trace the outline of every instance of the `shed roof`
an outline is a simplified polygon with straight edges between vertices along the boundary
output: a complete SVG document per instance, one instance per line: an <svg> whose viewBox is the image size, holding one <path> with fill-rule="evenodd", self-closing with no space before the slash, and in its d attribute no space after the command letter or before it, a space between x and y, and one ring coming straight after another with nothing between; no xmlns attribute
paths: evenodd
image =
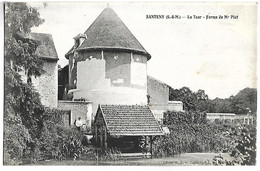
<svg viewBox="0 0 260 171"><path fill-rule="evenodd" d="M54 60L58 60L58 56L54 43L53 39L51 34L41 33L31 33L27 35L26 36L26 37L40 42L40 45L37 47L36 52L41 58L46 59Z"/></svg>
<svg viewBox="0 0 260 171"><path fill-rule="evenodd" d="M84 33L85 34L87 35L87 39L75 50L90 50L101 49L114 50L114 49L126 51L133 51L141 53L148 56L148 61L151 57L151 56L144 48L131 32L129 30L127 27L117 15L110 7L106 7L97 18ZM74 48L71 48L67 54L64 56L66 56L72 52L73 52Z"/></svg>
<svg viewBox="0 0 260 171"><path fill-rule="evenodd" d="M150 109L146 104L145 106L139 105L100 105L98 110L101 110L107 129L108 133L112 136L144 136L159 135L163 135L162 129L159 125Z"/></svg>

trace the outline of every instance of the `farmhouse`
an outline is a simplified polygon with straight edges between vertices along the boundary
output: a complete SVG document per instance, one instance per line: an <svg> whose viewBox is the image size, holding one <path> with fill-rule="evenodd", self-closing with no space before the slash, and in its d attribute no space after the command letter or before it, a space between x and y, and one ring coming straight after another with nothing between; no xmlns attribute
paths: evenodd
<svg viewBox="0 0 260 171"><path fill-rule="evenodd" d="M89 128L93 130L93 125L96 114L100 105L108 105L123 106L130 106L134 105L141 106L147 106L158 121L161 121L163 112L167 110L174 110L183 111L182 102L169 102L169 86L147 75L147 62L151 59L150 55L111 8L107 7L102 12L84 33L81 33L74 37L74 46L67 52L65 56L68 60L68 65L63 68L59 69L59 100L58 108L71 110L71 121L73 121L79 116L82 118ZM75 105L88 105L88 107L75 108ZM137 119L142 116L136 115Z"/></svg>
<svg viewBox="0 0 260 171"><path fill-rule="evenodd" d="M163 135L163 130L159 124L162 120L164 111L169 110L183 111L183 106L182 102L169 102L169 90L170 86L152 77L147 75L147 63L152 57L144 48L112 9L107 6L87 30L84 34L81 33L74 37L74 45L65 56L68 60L68 65L63 68L58 68L57 62L58 57L51 34L33 33L25 37L38 41L39 45L36 51L38 56L44 60L44 68L45 72L38 78L32 78L31 82L40 95L42 104L48 107L57 108L68 111L64 116L65 125L71 126L78 117L81 117L85 128L89 134L94 134L96 144L105 150L113 145L123 152L133 152L140 153L145 149L152 154L152 143L156 137ZM23 70L21 73L23 81L27 80L26 74ZM144 145L141 149L140 144Z"/></svg>

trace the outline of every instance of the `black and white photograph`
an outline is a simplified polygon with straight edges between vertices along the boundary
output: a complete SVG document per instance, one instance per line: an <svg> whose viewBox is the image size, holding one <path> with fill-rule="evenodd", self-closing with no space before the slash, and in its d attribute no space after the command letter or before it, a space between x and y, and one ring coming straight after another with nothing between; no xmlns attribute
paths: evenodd
<svg viewBox="0 0 260 171"><path fill-rule="evenodd" d="M257 21L258 2L234 2L169 2L105 1L101 2L89 1L75 2L71 1L23 2L7 2L2 2L3 24L3 89L3 131L2 162L4 166L22 165L29 166L168 166L255 166L259 164L257 153L257 54Z"/></svg>

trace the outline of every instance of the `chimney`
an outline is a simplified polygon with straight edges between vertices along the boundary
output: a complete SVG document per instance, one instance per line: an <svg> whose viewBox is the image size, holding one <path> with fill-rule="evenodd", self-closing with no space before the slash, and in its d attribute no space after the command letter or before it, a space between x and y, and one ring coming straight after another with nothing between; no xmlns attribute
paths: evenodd
<svg viewBox="0 0 260 171"><path fill-rule="evenodd" d="M81 46L81 45L84 41L85 40L87 39L87 35L85 34L80 33L79 35L78 33L78 35L74 37L75 42L74 47L76 48L80 46Z"/></svg>

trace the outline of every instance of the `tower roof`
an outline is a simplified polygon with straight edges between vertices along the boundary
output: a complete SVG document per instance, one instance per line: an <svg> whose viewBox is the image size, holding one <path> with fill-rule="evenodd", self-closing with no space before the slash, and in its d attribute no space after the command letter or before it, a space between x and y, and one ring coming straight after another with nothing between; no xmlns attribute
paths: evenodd
<svg viewBox="0 0 260 171"><path fill-rule="evenodd" d="M117 15L111 8L107 7L102 12L97 18L84 33L85 34L87 35L87 39L75 50L93 50L97 49L108 50L114 50L131 51L143 54L147 56L148 60L152 57L151 56L144 48L131 32L129 30L127 27ZM67 57L67 55L71 53L74 49L73 47L65 56Z"/></svg>

